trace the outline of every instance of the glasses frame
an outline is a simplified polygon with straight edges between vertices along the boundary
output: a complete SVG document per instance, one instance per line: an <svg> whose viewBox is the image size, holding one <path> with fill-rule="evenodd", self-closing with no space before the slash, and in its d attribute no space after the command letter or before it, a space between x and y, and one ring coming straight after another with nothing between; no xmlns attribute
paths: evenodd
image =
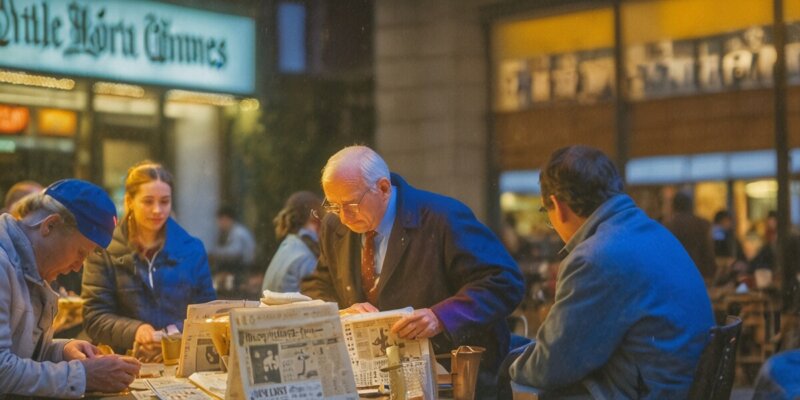
<svg viewBox="0 0 800 400"><path fill-rule="evenodd" d="M368 188L360 197L358 201L354 203L340 204L329 202L327 198L324 198L321 204L321 208L325 210L326 213L332 213L338 216L341 215L342 211L350 215L354 215L360 213L360 205L363 201L367 193L373 191L373 188ZM316 209L311 211L312 215L317 219L321 219L322 217Z"/></svg>

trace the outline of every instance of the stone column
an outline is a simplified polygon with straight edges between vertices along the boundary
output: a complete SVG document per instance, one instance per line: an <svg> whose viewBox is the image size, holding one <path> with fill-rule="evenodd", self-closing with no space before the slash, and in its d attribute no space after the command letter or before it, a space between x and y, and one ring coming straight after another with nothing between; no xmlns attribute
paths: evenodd
<svg viewBox="0 0 800 400"><path fill-rule="evenodd" d="M491 1L481 0L376 0L375 5L376 122L376 148L385 158L391 169L407 178L412 185L454 197L466 203L482 219L486 215L487 205L486 191L487 169L485 157L487 88L485 44L479 18L479 6Z"/></svg>

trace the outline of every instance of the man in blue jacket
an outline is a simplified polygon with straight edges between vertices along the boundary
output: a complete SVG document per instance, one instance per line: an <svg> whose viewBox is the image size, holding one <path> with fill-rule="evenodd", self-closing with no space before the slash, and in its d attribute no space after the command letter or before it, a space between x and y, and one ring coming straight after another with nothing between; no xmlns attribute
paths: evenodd
<svg viewBox="0 0 800 400"><path fill-rule="evenodd" d="M476 219L468 207L454 199L412 187L396 174L391 174L384 160L373 150L363 146L351 146L330 157L322 173L322 184L326 197L323 205L329 212L322 222L320 237L320 257L315 271L301 283L301 291L311 297L335 302L353 312L369 312L395 309L411 306L416 310L391 328L401 338L431 338L436 353L446 353L462 344L486 347L480 367L477 398L490 399L497 396L496 377L499 365L509 349L509 332L505 319L521 301L524 291L522 276L516 264L494 234Z"/></svg>
<svg viewBox="0 0 800 400"><path fill-rule="evenodd" d="M564 258L560 265L554 304L539 331L535 342L512 365L509 372L515 382L536 387L555 397L611 399L686 399L696 366L714 322L710 303L701 275L679 241L660 224L646 216L623 191L622 180L611 161L599 150L583 146L572 146L557 150L539 175L544 209L553 227L566 244L560 253Z"/></svg>

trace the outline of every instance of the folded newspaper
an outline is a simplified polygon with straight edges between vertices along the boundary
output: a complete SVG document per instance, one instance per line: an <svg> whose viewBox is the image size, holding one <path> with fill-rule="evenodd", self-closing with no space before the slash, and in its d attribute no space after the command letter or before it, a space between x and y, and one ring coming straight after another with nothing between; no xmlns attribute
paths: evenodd
<svg viewBox="0 0 800 400"><path fill-rule="evenodd" d="M297 302L308 301L312 300L311 298L298 292L275 292L268 290L264 290L262 294L261 303L264 305L280 305L292 303Z"/></svg>
<svg viewBox="0 0 800 400"><path fill-rule="evenodd" d="M323 398L338 400L357 400L358 396L352 369L345 344L336 304L316 300L266 307L233 309L230 313L231 332L232 336L226 399L242 400Z"/></svg>
<svg viewBox="0 0 800 400"><path fill-rule="evenodd" d="M232 309L246 307L258 307L259 302L243 300L217 300L200 304L192 304L187 307L187 317L184 323L184 330L181 340L181 350L176 377L187 377L195 372L204 371L220 371L224 368L223 359L214 345L214 339L213 335L218 328L216 323Z"/></svg>
<svg viewBox="0 0 800 400"><path fill-rule="evenodd" d="M396 346L400 349L400 362L403 372L406 398L435 399L437 388L433 371L434 362L433 353L428 339L405 340L399 338L389 330L394 323L413 312L412 307L402 309L372 313L352 314L343 315L341 319L346 343L358 389L364 392L381 391L390 384L390 376L386 371L388 366L387 347Z"/></svg>

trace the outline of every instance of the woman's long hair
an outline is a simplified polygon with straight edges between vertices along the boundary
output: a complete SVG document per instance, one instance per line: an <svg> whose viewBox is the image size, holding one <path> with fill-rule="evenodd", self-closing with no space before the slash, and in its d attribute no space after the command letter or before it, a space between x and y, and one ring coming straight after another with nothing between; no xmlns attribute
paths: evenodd
<svg viewBox="0 0 800 400"><path fill-rule="evenodd" d="M128 229L128 241L134 243L138 243L138 228L130 204L138 193L141 185L155 181L161 181L165 183L169 186L171 191L174 191L173 175L160 164L149 160L143 160L133 166L128 170L125 182L125 192L124 221L127 221ZM163 227L161 235L163 236Z"/></svg>
<svg viewBox="0 0 800 400"><path fill-rule="evenodd" d="M300 191L293 194L288 198L284 206L273 220L276 236L280 241L287 235L291 233L296 233L301 228L306 225L311 217L311 210L315 209L321 212L321 204L322 200L314 193L307 191Z"/></svg>

